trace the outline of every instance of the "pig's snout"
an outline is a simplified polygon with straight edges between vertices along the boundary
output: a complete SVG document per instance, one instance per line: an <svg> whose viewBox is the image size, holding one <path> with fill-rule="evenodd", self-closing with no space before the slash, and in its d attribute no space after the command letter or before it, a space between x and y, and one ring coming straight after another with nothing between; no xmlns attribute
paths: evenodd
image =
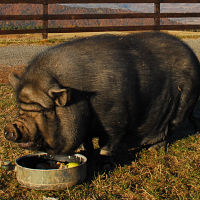
<svg viewBox="0 0 200 200"><path fill-rule="evenodd" d="M21 134L19 129L15 123L13 124L11 124L5 127L5 129L4 134L6 139L11 141L15 142L21 138Z"/></svg>

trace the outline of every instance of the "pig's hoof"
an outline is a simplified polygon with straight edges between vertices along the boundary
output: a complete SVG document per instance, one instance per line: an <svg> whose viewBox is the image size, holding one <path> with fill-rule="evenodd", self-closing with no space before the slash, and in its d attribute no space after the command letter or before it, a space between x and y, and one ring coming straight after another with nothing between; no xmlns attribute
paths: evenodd
<svg viewBox="0 0 200 200"><path fill-rule="evenodd" d="M167 144L166 141L163 141L159 142L155 144L154 144L147 149L151 151L152 150L158 150L163 147L165 147L165 149Z"/></svg>
<svg viewBox="0 0 200 200"><path fill-rule="evenodd" d="M100 155L105 156L111 156L112 154L109 150L102 148L100 151Z"/></svg>

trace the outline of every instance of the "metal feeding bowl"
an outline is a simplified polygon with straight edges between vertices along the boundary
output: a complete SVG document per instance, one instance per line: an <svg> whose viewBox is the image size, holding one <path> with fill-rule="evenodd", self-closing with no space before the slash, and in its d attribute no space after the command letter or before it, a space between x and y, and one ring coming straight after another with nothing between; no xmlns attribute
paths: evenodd
<svg viewBox="0 0 200 200"><path fill-rule="evenodd" d="M38 190L60 190L65 189L83 181L86 177L86 166L87 158L80 154L75 154L71 156L52 156L45 154L40 154L28 155L21 157L16 160L16 176L18 181L22 186Z"/></svg>

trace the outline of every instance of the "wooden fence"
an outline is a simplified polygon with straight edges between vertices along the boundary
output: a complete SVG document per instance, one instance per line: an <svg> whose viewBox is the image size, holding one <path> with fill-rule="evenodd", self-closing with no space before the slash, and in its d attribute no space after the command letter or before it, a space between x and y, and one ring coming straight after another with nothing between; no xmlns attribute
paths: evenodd
<svg viewBox="0 0 200 200"><path fill-rule="evenodd" d="M191 24L163 25L160 24L160 18L181 18L200 17L200 13L160 13L160 5L163 3L200 3L200 0L1 0L0 4L17 4L21 3L34 4L43 4L43 14L39 15L0 15L0 20L43 20L43 27L39 29L30 29L8 30L0 30L0 34L15 34L38 33L42 33L44 38L48 38L48 33L58 33L81 32L91 32L114 31L123 31L156 30L181 30L196 29L200 29L200 24L196 24L190 25ZM154 4L154 13L130 13L108 14L61 14L48 14L48 5L57 3L61 4L92 3L149 3ZM85 27L79 27L57 28L48 28L48 20L65 20L96 19L123 19L125 18L154 18L154 24L150 25L138 26L140 25L132 26L107 26Z"/></svg>

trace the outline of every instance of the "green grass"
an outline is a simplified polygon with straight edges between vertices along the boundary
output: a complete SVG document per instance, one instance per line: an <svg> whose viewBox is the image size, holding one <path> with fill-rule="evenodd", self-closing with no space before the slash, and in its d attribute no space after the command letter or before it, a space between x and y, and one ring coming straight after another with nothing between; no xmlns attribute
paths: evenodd
<svg viewBox="0 0 200 200"><path fill-rule="evenodd" d="M59 197L59 199L81 200L85 199L90 200L104 200L133 199L144 200L165 199L172 200L176 199L185 200L196 200L200 199L200 134L196 134L177 141L168 148L168 152L165 153L164 149L157 150L143 150L136 155L136 159L131 159L131 154L124 156L129 158L124 160L127 162L117 163L114 169L107 172L101 170L97 170L91 174L92 168L99 168L95 166L95 162L88 167L90 172L90 178L81 184L75 186L62 191L40 191L24 188L17 182L14 171L7 171L0 168L0 199L11 200L42 200L43 196L54 197ZM16 144L8 142L4 139L3 132L4 127L8 121L14 120L17 108L13 91L9 86L1 84L0 87L0 160L9 160L14 163L15 159L23 155L34 153L30 151L21 149Z"/></svg>

